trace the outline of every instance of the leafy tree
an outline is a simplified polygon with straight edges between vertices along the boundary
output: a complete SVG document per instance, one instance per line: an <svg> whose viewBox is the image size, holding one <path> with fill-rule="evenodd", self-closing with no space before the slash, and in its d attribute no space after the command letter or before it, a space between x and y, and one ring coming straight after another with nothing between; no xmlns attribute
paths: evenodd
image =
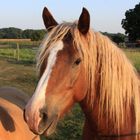
<svg viewBox="0 0 140 140"><path fill-rule="evenodd" d="M121 43L123 43L125 39L125 35L121 33L118 33L116 34L104 32L103 34L107 36L114 42L118 44Z"/></svg>
<svg viewBox="0 0 140 140"><path fill-rule="evenodd" d="M22 32L22 38L29 39L31 39L33 32L33 30L29 29L25 30Z"/></svg>
<svg viewBox="0 0 140 140"><path fill-rule="evenodd" d="M116 33L118 34L114 34L112 37L112 39L115 43L120 44L118 43L123 43L125 39L125 35L120 33Z"/></svg>
<svg viewBox="0 0 140 140"><path fill-rule="evenodd" d="M33 34L32 35L31 39L35 41L38 41L43 39L46 33L46 31L44 30L34 30Z"/></svg>
<svg viewBox="0 0 140 140"><path fill-rule="evenodd" d="M22 37L24 38L28 38L32 40L33 41L37 41L42 40L44 36L46 33L46 31L44 30L36 30L26 29L28 30L24 30L22 33Z"/></svg>
<svg viewBox="0 0 140 140"><path fill-rule="evenodd" d="M43 30L33 30L31 29L23 30L16 28L11 27L9 28L4 28L0 29L0 38L3 39L21 39L19 38L31 39L33 41L37 41L42 40L44 36L46 33L46 31L42 29Z"/></svg>
<svg viewBox="0 0 140 140"><path fill-rule="evenodd" d="M22 35L21 37L22 30L17 28L11 27L9 28L4 28L0 29L0 38L4 38L8 39L12 38L13 39L22 38Z"/></svg>
<svg viewBox="0 0 140 140"><path fill-rule="evenodd" d="M140 3L136 5L134 9L130 9L126 11L125 15L125 19L122 20L122 26L125 30L125 32L128 36L130 41L135 41L139 39L140 39Z"/></svg>

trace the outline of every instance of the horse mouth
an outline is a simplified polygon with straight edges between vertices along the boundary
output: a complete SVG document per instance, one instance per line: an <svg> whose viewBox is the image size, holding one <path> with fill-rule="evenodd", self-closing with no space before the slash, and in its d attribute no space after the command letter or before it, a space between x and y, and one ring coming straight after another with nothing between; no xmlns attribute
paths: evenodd
<svg viewBox="0 0 140 140"><path fill-rule="evenodd" d="M42 134L47 137L48 136L50 136L55 130L57 125L58 119L59 118L57 118L53 119L51 122L50 120L48 124L47 122L47 124L44 128L40 129L39 135L40 133L42 136Z"/></svg>

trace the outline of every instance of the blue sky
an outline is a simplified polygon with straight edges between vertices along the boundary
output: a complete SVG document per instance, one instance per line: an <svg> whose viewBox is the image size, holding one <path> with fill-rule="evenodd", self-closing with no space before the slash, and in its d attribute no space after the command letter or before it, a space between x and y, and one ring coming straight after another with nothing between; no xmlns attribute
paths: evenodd
<svg viewBox="0 0 140 140"><path fill-rule="evenodd" d="M105 31L114 33L121 32L123 33L124 31L121 26L121 21L125 16L125 11L131 8L134 8L136 4L140 2L139 0L1 0L0 5L0 28L7 27L17 27L23 29L40 29L44 28L43 22L41 17L44 6L48 7L48 8L58 22L67 21L72 21L78 19L82 9L82 7L86 7L89 11L91 16L91 27L95 29L94 30L98 31L102 31L105 32Z"/></svg>

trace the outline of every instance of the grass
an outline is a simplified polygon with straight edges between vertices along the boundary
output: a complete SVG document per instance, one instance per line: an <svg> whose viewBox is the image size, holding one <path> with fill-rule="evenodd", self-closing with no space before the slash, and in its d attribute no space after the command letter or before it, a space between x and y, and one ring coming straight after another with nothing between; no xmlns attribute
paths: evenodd
<svg viewBox="0 0 140 140"><path fill-rule="evenodd" d="M23 42L18 42L21 47L22 46L39 46L40 42L41 41L21 41ZM0 41L2 42L0 42L0 46L3 45L10 45L8 46L16 45L18 43L16 42L12 41L14 42L10 42L8 41L10 39L7 39L7 41Z"/></svg>
<svg viewBox="0 0 140 140"><path fill-rule="evenodd" d="M19 55L19 60L22 61L34 62L35 60L35 56L37 48L23 48L19 49L19 54L18 51L18 50L14 48L0 48L0 57L3 57L13 59L17 59L18 54Z"/></svg>
<svg viewBox="0 0 140 140"><path fill-rule="evenodd" d="M25 92L29 94L30 96L33 92L35 87L36 82L37 84L37 79L35 75L36 75L35 68L36 67L32 64L24 63L25 64L15 61L16 60L12 60L0 59L0 87L5 86L11 86L16 87L23 90Z"/></svg>
<svg viewBox="0 0 140 140"><path fill-rule="evenodd" d="M33 94L38 80L36 75L35 68L34 60L36 52L36 49L32 48L21 48L20 51L20 59L18 62L13 56L13 48L9 48L3 49L5 48L0 48L0 87L5 86L11 86L16 87L22 90L26 93L31 96ZM62 119L58 125L56 132L53 136L47 139L48 140L80 140L81 138L83 125L84 117L78 105L76 105L68 115L63 120ZM138 71L140 71L140 51L138 50L126 49L124 50L129 59L131 59L132 62ZM45 140L43 137L40 139Z"/></svg>
<svg viewBox="0 0 140 140"><path fill-rule="evenodd" d="M140 48L139 50L129 49L125 49L125 52L127 56L132 63L135 67L137 70L138 71L140 72Z"/></svg>

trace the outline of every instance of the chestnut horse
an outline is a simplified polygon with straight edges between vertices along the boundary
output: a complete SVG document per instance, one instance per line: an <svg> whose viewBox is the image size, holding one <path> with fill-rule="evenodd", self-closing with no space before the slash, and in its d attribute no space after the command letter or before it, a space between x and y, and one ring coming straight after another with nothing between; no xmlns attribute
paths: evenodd
<svg viewBox="0 0 140 140"><path fill-rule="evenodd" d="M28 98L25 94L18 90L13 88L0 88L0 140L39 140L39 137L33 134L29 129L27 125L24 121L23 116L23 111L22 111L25 105L28 100Z"/></svg>
<svg viewBox="0 0 140 140"><path fill-rule="evenodd" d="M139 139L140 131L140 81L138 78L136 71L124 54L109 38L101 34L90 29L90 14L84 7L78 21L73 23L65 22L61 24L57 23L47 8L44 8L43 15L44 23L48 31L48 33L41 45L37 60L37 66L40 79L33 95L26 106L25 111L25 119L29 127L34 133L41 134L48 136L53 133L60 118L62 118L67 111L78 101L85 115L85 123L83 133L83 140L98 140L103 139L112 140L116 139L127 140Z"/></svg>

